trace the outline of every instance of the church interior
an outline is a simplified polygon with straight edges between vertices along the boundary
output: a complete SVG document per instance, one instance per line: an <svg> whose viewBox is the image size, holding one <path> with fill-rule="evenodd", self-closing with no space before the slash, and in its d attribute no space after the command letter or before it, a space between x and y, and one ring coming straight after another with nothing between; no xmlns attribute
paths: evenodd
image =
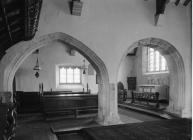
<svg viewBox="0 0 193 140"><path fill-rule="evenodd" d="M119 140L192 140L192 134L192 23L192 0L107 0L103 1L97 0L0 0L0 140Z"/></svg>

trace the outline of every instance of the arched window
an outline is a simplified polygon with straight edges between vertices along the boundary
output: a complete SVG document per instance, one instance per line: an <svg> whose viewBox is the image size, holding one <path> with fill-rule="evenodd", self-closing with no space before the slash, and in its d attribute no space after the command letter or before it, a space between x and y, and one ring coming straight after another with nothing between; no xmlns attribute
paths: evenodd
<svg viewBox="0 0 193 140"><path fill-rule="evenodd" d="M147 74L149 72L168 72L168 68L167 63L165 59L159 52L152 48L147 47L147 72L146 70Z"/></svg>

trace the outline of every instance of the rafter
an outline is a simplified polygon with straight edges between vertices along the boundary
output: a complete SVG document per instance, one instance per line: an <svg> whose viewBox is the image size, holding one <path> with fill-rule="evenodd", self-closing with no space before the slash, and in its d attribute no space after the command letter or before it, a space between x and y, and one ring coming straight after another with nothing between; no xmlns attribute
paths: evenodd
<svg viewBox="0 0 193 140"><path fill-rule="evenodd" d="M175 5L177 6L179 4L180 0L176 0Z"/></svg>
<svg viewBox="0 0 193 140"><path fill-rule="evenodd" d="M38 28L38 25L40 13L42 4L42 0L25 0L25 18L26 16L25 21L25 40L29 40L33 38L34 37L36 32Z"/></svg>
<svg viewBox="0 0 193 140"><path fill-rule="evenodd" d="M191 0L186 0L183 5L186 6L188 5Z"/></svg>
<svg viewBox="0 0 193 140"><path fill-rule="evenodd" d="M167 1L168 0L156 0L156 14L164 14L165 9Z"/></svg>
<svg viewBox="0 0 193 140"><path fill-rule="evenodd" d="M0 3L0 9L2 13L2 16L4 20L4 24L7 29L11 43L13 41L11 33L11 30L8 22L8 18L6 12L4 2L1 0Z"/></svg>
<svg viewBox="0 0 193 140"><path fill-rule="evenodd" d="M156 11L154 19L155 21L155 25L158 25L158 23L160 19L161 16L161 19L164 19L164 15L163 17L165 10L166 5L168 2L168 0L156 0Z"/></svg>
<svg viewBox="0 0 193 140"><path fill-rule="evenodd" d="M34 37L38 27L40 12L42 4L42 0L0 0L0 51L3 51L0 55L5 53L4 52L10 47L14 44L19 42L19 41L32 39Z"/></svg>

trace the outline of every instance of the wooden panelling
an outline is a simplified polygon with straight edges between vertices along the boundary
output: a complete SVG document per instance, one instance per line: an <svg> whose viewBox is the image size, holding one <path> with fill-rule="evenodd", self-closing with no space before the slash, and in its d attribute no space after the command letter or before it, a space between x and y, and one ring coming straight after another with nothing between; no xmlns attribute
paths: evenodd
<svg viewBox="0 0 193 140"><path fill-rule="evenodd" d="M41 112L41 110L40 97L39 92L29 92L17 91L16 94L16 99L18 106L18 113L32 113Z"/></svg>
<svg viewBox="0 0 193 140"><path fill-rule="evenodd" d="M64 94L62 95L48 95L42 96L43 112L45 113L46 117L52 114L61 113L74 115L76 117L80 111L91 111L95 110L96 111L98 107L98 95L80 94Z"/></svg>

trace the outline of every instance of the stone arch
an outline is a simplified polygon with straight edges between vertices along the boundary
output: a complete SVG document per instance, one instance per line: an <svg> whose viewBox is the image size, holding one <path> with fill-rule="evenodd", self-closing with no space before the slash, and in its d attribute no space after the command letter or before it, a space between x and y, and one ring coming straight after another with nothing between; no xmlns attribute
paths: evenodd
<svg viewBox="0 0 193 140"><path fill-rule="evenodd" d="M99 102L98 121L104 124L105 124L110 114L109 109L109 101L110 91L109 78L108 74L107 69L103 61L99 58L95 52L94 52L84 44L71 36L64 33L56 32L58 33L53 33L39 37L39 38L31 40L32 41L24 41L17 44L16 44L7 50L6 54L2 59L0 63L0 91L4 92L12 92L12 85L14 76L16 72L25 59L37 49L38 49L54 41L60 41L68 45L77 51L81 54L92 64L96 71L99 76L99 97Z"/></svg>
<svg viewBox="0 0 193 140"><path fill-rule="evenodd" d="M178 51L173 45L166 41L158 38L144 38L146 39L142 39L134 43L125 51L123 56L119 65L120 66L122 61L123 61L127 54L127 53L131 51L135 48L140 47L144 47L144 46L153 48L157 50L166 58L170 72L170 81L169 98L170 102L168 108L167 106L167 111L171 113L173 113L180 116L183 116L183 114L182 114L185 107L185 92L186 94L185 87L185 72L184 63L182 57Z"/></svg>

